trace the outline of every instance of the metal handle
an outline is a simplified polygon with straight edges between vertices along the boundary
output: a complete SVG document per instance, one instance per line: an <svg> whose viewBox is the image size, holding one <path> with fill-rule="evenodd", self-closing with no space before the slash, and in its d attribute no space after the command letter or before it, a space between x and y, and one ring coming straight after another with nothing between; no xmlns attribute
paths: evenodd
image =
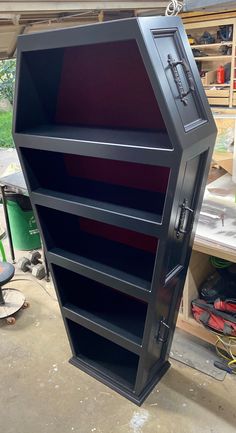
<svg viewBox="0 0 236 433"><path fill-rule="evenodd" d="M183 204L182 202L181 209L179 219L176 230L176 237L179 238L180 236L180 234L187 234L190 230L191 224L190 226L189 219L188 217L188 228L186 229L184 229L186 218L187 213L189 213L193 215L194 211L194 210L188 207L188 200L186 199L184 199Z"/></svg>
<svg viewBox="0 0 236 433"><path fill-rule="evenodd" d="M168 54L168 62L170 66L174 79L175 82L180 96L181 101L186 105L188 104L186 97L190 92L194 92L195 91L195 87L193 78L190 70L187 63L184 59L177 61L176 61L172 58L171 54ZM177 67L179 64L183 67L188 83L189 89L185 90L180 77Z"/></svg>

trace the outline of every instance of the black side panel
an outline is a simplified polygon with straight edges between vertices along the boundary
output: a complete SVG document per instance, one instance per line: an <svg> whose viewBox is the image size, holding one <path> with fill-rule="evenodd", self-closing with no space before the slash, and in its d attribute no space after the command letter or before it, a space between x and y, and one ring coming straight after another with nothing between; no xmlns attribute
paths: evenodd
<svg viewBox="0 0 236 433"><path fill-rule="evenodd" d="M167 249L166 261L167 265L166 272L166 282L177 272L180 271L185 264L185 259L186 253L189 243L195 214L195 210L197 203L201 184L204 172L207 152L194 158L193 158L186 162L184 173L182 186L179 201L177 215L173 232L171 238L171 248Z"/></svg>
<svg viewBox="0 0 236 433"><path fill-rule="evenodd" d="M57 102L57 96L61 71L61 66L63 59L63 49L54 49L50 50L34 51L21 54L20 72L17 110L16 121L16 132L20 132L26 129L32 128L37 125L48 123L50 123L53 119Z"/></svg>

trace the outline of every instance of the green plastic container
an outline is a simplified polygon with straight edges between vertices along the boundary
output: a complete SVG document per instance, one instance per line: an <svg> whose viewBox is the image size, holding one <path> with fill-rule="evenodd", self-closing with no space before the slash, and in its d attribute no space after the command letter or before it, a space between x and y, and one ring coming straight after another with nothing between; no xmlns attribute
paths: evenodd
<svg viewBox="0 0 236 433"><path fill-rule="evenodd" d="M20 194L12 193L6 193L7 207L11 231L13 244L14 248L18 250L30 250L37 249L41 247L41 242L39 233L29 197Z"/></svg>

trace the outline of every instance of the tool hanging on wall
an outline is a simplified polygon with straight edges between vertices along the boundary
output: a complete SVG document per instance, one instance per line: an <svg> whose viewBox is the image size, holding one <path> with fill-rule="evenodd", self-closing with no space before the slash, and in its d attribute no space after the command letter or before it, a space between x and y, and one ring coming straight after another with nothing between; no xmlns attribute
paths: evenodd
<svg viewBox="0 0 236 433"><path fill-rule="evenodd" d="M231 25L226 25L224 26L220 26L218 31L217 32L217 39L221 40L222 41L232 41L233 33L233 26Z"/></svg>
<svg viewBox="0 0 236 433"><path fill-rule="evenodd" d="M206 44L211 44L215 43L215 39L214 36L213 36L207 31L205 31L199 39L199 44L203 45Z"/></svg>

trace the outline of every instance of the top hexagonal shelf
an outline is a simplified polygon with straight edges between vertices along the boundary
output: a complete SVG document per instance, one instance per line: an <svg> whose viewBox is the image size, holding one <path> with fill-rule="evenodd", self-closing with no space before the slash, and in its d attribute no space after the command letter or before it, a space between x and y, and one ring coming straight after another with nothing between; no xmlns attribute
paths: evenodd
<svg viewBox="0 0 236 433"><path fill-rule="evenodd" d="M15 132L36 135L78 140L83 142L104 143L156 149L172 149L178 147L187 147L206 137L214 131L212 117L204 93L196 66L183 27L179 18L154 17L148 18L130 19L81 27L23 36L19 38L18 49L21 54L19 77L17 87L18 99Z"/></svg>

